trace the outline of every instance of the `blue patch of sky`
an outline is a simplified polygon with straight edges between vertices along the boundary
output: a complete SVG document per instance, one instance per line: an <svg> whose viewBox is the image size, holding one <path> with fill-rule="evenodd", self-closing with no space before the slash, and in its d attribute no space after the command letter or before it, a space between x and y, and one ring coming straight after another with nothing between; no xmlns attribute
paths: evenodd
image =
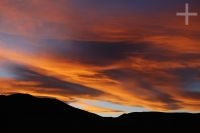
<svg viewBox="0 0 200 133"><path fill-rule="evenodd" d="M9 71L9 68L8 70L6 66L0 66L0 78L13 78L16 77L12 74L13 73Z"/></svg>
<svg viewBox="0 0 200 133"><path fill-rule="evenodd" d="M85 103L95 106L107 108L117 110L128 113L133 112L142 112L147 111L149 110L142 108L144 107L134 106L127 106L115 103L105 101L93 100L84 100Z"/></svg>
<svg viewBox="0 0 200 133"><path fill-rule="evenodd" d="M200 81L196 80L197 81L192 81L186 85L185 86L186 90L189 91L196 92L200 92Z"/></svg>

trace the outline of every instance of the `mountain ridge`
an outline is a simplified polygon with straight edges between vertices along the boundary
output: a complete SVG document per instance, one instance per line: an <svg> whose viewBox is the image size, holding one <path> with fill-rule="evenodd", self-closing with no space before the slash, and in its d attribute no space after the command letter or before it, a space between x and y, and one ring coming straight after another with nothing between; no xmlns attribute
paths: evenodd
<svg viewBox="0 0 200 133"><path fill-rule="evenodd" d="M166 130L175 128L178 129L188 128L189 129L199 129L200 123L200 114L182 113L174 113L152 112L140 112L134 113L124 114L116 118L108 117L109 118L104 117L82 110L72 107L59 100L50 98L40 97L39 98L28 94L13 94L8 96L0 95L0 109L1 121L2 125L8 130L20 131L20 132L24 131L26 132L31 129L35 131L39 130L48 131L58 130L61 131L67 129L77 131L81 129L84 131L101 130L110 129L114 131L124 129L138 129L142 130L144 129L155 130L155 126L158 127L166 128Z"/></svg>

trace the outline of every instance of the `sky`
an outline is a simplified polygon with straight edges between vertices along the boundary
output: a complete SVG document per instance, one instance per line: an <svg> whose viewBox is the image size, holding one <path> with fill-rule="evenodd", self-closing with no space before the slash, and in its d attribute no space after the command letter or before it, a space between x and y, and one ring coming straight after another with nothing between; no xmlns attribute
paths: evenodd
<svg viewBox="0 0 200 133"><path fill-rule="evenodd" d="M189 17L189 25L185 26L185 18L182 16L176 16L176 12L185 12L185 3L189 3L189 11L200 13L200 0L166 0L164 1L156 0L51 0L0 0L0 94L27 93L37 96L46 96L56 98L63 101L72 106L95 113L102 116L118 116L124 113L150 111L177 112L200 112L200 16L193 17Z"/></svg>

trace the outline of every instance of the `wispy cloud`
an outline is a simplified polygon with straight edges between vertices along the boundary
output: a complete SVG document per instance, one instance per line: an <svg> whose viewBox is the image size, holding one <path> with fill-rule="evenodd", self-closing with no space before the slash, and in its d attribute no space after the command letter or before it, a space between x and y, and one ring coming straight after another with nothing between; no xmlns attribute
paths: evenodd
<svg viewBox="0 0 200 133"><path fill-rule="evenodd" d="M184 18L176 17L176 12L184 11L184 1L157 1L137 0L133 1L129 0L122 1L122 0L99 1L87 0L83 1L79 0L32 0L28 1L22 0L0 0L0 7L0 83L1 85L0 92L8 94L17 92L54 97L86 110L105 115L109 115L113 114L118 115L123 112L130 112L132 108L136 111L138 107L144 110L169 111L184 110L193 112L200 110L200 92L199 88L200 84L199 61L200 57L199 36L200 31L199 22L199 17L191 17L191 22L189 26L184 26ZM191 11L200 12L198 7L199 1L193 0L190 3L191 7ZM96 102L85 102L90 101L96 100Z"/></svg>

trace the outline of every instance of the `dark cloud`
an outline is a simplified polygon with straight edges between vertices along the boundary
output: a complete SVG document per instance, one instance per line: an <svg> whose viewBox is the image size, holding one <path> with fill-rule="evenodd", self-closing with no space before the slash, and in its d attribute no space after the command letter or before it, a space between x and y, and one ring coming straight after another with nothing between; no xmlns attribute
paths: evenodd
<svg viewBox="0 0 200 133"><path fill-rule="evenodd" d="M47 53L52 53L50 54L58 59L69 60L71 60L92 65L101 65L99 66L107 65L119 62L119 61L126 60L130 58L142 58L151 61L163 62L167 61L174 62L180 61L178 62L188 61L200 58L200 54L196 53L187 53L177 54L176 52L169 50L165 47L162 47L162 44L158 45L156 45L151 42L117 42L94 41L80 41L60 40L51 39L47 40L43 40L42 43L43 45L39 46L39 52L42 48L42 53L46 54Z"/></svg>
<svg viewBox="0 0 200 133"><path fill-rule="evenodd" d="M142 99L149 101L155 102L157 101L164 102L162 103L166 105L165 106L164 108L171 110L177 109L181 108L178 103L180 102L168 94L167 94L158 88L154 87L156 86L150 82L143 77L149 77L149 79L151 75L147 73L139 72L132 69L123 68L125 69L121 69L107 70L103 72L106 75L112 78L113 79L121 81L126 87L126 84L129 84L128 89L130 93L134 93L135 94ZM133 83L131 87L130 85L132 80L133 81L137 83L137 85L136 87ZM156 79L151 79L154 80Z"/></svg>
<svg viewBox="0 0 200 133"><path fill-rule="evenodd" d="M156 59L158 58L163 60L164 57L167 58L169 54L166 54L169 52L161 48L158 48L153 45L149 43L141 43L121 42L107 42L95 41L97 42L91 41L70 41L64 40L66 41L56 40L45 40L43 44L40 48L50 53L59 59L68 59L88 64L99 65L107 65L124 60L128 59L129 57L133 57L152 58Z"/></svg>
<svg viewBox="0 0 200 133"><path fill-rule="evenodd" d="M165 107L164 108L171 110L173 110L181 108L179 105L179 102L181 102L177 100L165 92L162 91L164 90L161 90L153 85L153 84L146 82L148 81L144 81L140 79L137 82L141 88L141 89L145 89L145 92L150 94L141 94L139 90L138 93L138 95L146 95L145 100L151 101L154 102L158 101L163 102ZM134 92L134 87L132 91Z"/></svg>
<svg viewBox="0 0 200 133"><path fill-rule="evenodd" d="M97 90L96 90L93 88L88 87L74 83L66 81L63 80L52 76L48 76L30 69L31 68L29 68L25 66L17 65L19 66L13 66L13 70L17 77L17 80L22 81L31 81L39 83L40 84L33 86L36 87L43 89L53 88L56 89L55 92L60 90L60 91L65 93L67 94L84 95L93 96L97 96L105 93L102 92Z"/></svg>

